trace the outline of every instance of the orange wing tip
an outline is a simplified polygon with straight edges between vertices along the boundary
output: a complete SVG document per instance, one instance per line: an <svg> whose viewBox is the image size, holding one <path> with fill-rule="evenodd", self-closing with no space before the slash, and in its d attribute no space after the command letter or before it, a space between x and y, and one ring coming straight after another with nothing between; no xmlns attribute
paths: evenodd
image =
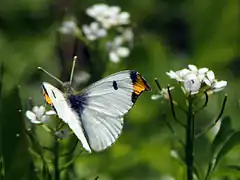
<svg viewBox="0 0 240 180"><path fill-rule="evenodd" d="M135 71L131 71L130 76L132 80L133 84L134 94L135 92L138 96L139 95L144 91L150 91L151 89L151 88L147 82L140 74L141 73L139 73Z"/></svg>
<svg viewBox="0 0 240 180"><path fill-rule="evenodd" d="M132 98L132 102L135 103L139 95L144 91L151 91L151 88L147 82L140 74L140 73L137 72L132 70L131 72L130 70L130 75L133 85L133 91Z"/></svg>
<svg viewBox="0 0 240 180"><path fill-rule="evenodd" d="M46 103L52 106L53 104L44 86L42 86L44 98Z"/></svg>

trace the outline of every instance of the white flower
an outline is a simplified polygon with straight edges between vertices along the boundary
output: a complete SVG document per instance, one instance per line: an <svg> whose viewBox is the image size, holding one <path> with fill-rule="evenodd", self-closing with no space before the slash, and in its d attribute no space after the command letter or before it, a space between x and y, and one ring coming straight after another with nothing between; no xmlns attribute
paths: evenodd
<svg viewBox="0 0 240 180"><path fill-rule="evenodd" d="M157 100L161 98L168 99L169 99L168 89L166 88L162 88L160 93L158 94L153 94L151 97L152 100ZM170 87L169 89L171 92L174 88L175 87Z"/></svg>
<svg viewBox="0 0 240 180"><path fill-rule="evenodd" d="M187 92L193 94L197 94L201 86L201 82L198 77L195 73L191 73L187 74L184 78L184 83L183 81L184 87L184 88L186 91Z"/></svg>
<svg viewBox="0 0 240 180"><path fill-rule="evenodd" d="M73 34L77 32L78 30L78 28L75 21L71 20L67 20L63 22L59 30L62 34Z"/></svg>
<svg viewBox="0 0 240 180"><path fill-rule="evenodd" d="M104 16L105 12L107 12L109 7L108 5L104 4L96 4L92 6L88 8L87 7L86 13L87 15L93 18L97 18L103 16Z"/></svg>
<svg viewBox="0 0 240 180"><path fill-rule="evenodd" d="M195 65L188 65L188 69L183 69L175 72L171 70L168 72L165 73L172 79L174 79L183 84L182 88L185 93L197 94L201 88L202 87L206 88L206 86L210 89L207 89L211 91L213 92L217 92L223 90L227 85L227 81L219 81L216 79L215 78L214 72L205 67L203 68L198 69ZM206 89L202 89L205 90L207 90Z"/></svg>
<svg viewBox="0 0 240 180"><path fill-rule="evenodd" d="M62 129L62 130L55 132L55 135L60 139L64 139L69 137L70 136L70 132L66 129Z"/></svg>
<svg viewBox="0 0 240 180"><path fill-rule="evenodd" d="M113 42L108 42L108 48L110 49L109 53L109 57L111 61L115 63L119 62L121 58L124 58L129 56L130 52L129 48L127 47L122 46L123 41L122 37L116 37Z"/></svg>
<svg viewBox="0 0 240 180"><path fill-rule="evenodd" d="M100 27L100 24L96 22L92 22L89 26L87 25L83 25L82 30L83 28L83 31L87 38L88 39L91 41L93 41L99 38L105 37L107 34L107 33L106 29Z"/></svg>
<svg viewBox="0 0 240 180"><path fill-rule="evenodd" d="M39 124L44 123L49 120L50 116L55 114L55 111L51 110L46 112L45 109L45 107L43 106L37 107L39 106L34 106L31 112L30 110L26 111L26 116L31 122L31 123L35 124Z"/></svg>

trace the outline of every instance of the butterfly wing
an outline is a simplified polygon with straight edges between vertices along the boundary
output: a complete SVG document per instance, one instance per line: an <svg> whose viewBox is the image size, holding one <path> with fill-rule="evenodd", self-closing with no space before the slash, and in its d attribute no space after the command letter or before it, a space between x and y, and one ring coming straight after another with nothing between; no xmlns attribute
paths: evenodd
<svg viewBox="0 0 240 180"><path fill-rule="evenodd" d="M136 101L139 95L144 91L150 90L150 86L148 84L138 72L129 70L125 70L114 74L94 83L84 90L79 96L73 95L69 96L69 101L73 110L78 113L79 117L81 117L82 128L83 128L85 132L86 138L91 148L95 151L101 151L105 149L115 142L119 136L122 130L123 124L123 115L126 114Z"/></svg>
<svg viewBox="0 0 240 180"><path fill-rule="evenodd" d="M56 112L59 118L60 118L66 123L67 123L81 142L83 146L87 151L91 152L91 150L85 137L80 118L76 112L72 110L66 99L61 91L50 84L45 82L42 85L45 101L50 105L51 105Z"/></svg>

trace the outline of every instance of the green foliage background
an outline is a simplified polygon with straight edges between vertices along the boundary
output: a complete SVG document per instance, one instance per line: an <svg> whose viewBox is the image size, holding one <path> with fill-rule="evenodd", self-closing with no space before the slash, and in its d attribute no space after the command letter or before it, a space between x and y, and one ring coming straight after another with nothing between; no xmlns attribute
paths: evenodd
<svg viewBox="0 0 240 180"><path fill-rule="evenodd" d="M62 179L93 179L97 176L104 180L137 179L167 179L167 175L179 179L185 179L185 166L171 156L169 151L182 149L166 127L165 120L171 122L181 138L184 138L184 131L173 121L168 102L162 101L152 101L150 97L157 89L154 83L154 77L158 78L162 86L172 83L166 75L165 71L182 69L189 64L195 64L200 67L208 67L216 73L218 79L228 80L227 90L228 100L224 115L230 116L234 128L238 129L240 125L239 117L240 59L239 49L240 43L239 4L238 0L178 0L151 0L147 1L131 0L111 0L103 2L112 5L118 5L131 14L135 35L134 47L129 57L116 64L112 63L98 54L90 51L79 42L76 49L74 38L60 36L57 30L65 16L75 16L79 26L90 22L84 12L87 7L103 1L83 0L56 1L52 0L1 0L0 5L0 50L1 76L0 157L4 157L5 175L6 179L36 179L35 173L37 169L33 169L33 161L38 162L38 158L31 158L28 149L29 143L24 132L24 124L22 120L27 121L24 112L29 108L28 97L32 97L34 104L39 105L44 103L40 86L42 81L48 81L57 86L56 82L37 70L36 67L42 66L61 79L66 81L69 76L74 51L78 57L77 71L83 70L89 72L92 78L87 84L81 86L80 89L94 81L114 72L126 69L133 69L138 71L147 79L153 90L152 92L143 94L134 107L125 117L125 125L122 134L117 142L106 151L89 155L85 153L78 157L67 172L63 170ZM240 179L240 146L235 146L221 161L214 175L214 179ZM210 97L209 104L196 118L196 127L199 131L215 119L220 110L224 94L223 92ZM207 134L196 140L195 150L196 162L202 174L206 171L210 155L211 135ZM39 141L50 146L53 141L44 131L39 129ZM62 146L65 151L70 149L70 140L62 140ZM175 93L175 98L182 99L180 93ZM180 119L185 120L183 115L177 112ZM232 164L236 168L228 168ZM24 111L19 111L22 105ZM21 134L17 138L16 134Z"/></svg>

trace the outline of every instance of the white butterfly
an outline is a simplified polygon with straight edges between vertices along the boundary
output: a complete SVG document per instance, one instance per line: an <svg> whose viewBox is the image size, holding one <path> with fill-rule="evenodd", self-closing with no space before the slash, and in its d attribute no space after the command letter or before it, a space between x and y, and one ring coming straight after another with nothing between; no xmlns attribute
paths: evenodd
<svg viewBox="0 0 240 180"><path fill-rule="evenodd" d="M81 142L84 149L89 152L96 151L101 151L107 148L113 144L119 136L123 127L123 116L129 111L136 101L138 97L142 92L151 90L150 86L138 72L131 70L120 71L120 72L113 74L94 83L81 92L82 93L75 94L70 86L71 85L72 77L76 59L75 58L72 70L71 78L69 83L64 83L43 69L39 68L58 81L67 89L65 94L58 89L47 82L43 82L42 86L46 103L51 105L59 117L66 123L67 123L72 130Z"/></svg>

